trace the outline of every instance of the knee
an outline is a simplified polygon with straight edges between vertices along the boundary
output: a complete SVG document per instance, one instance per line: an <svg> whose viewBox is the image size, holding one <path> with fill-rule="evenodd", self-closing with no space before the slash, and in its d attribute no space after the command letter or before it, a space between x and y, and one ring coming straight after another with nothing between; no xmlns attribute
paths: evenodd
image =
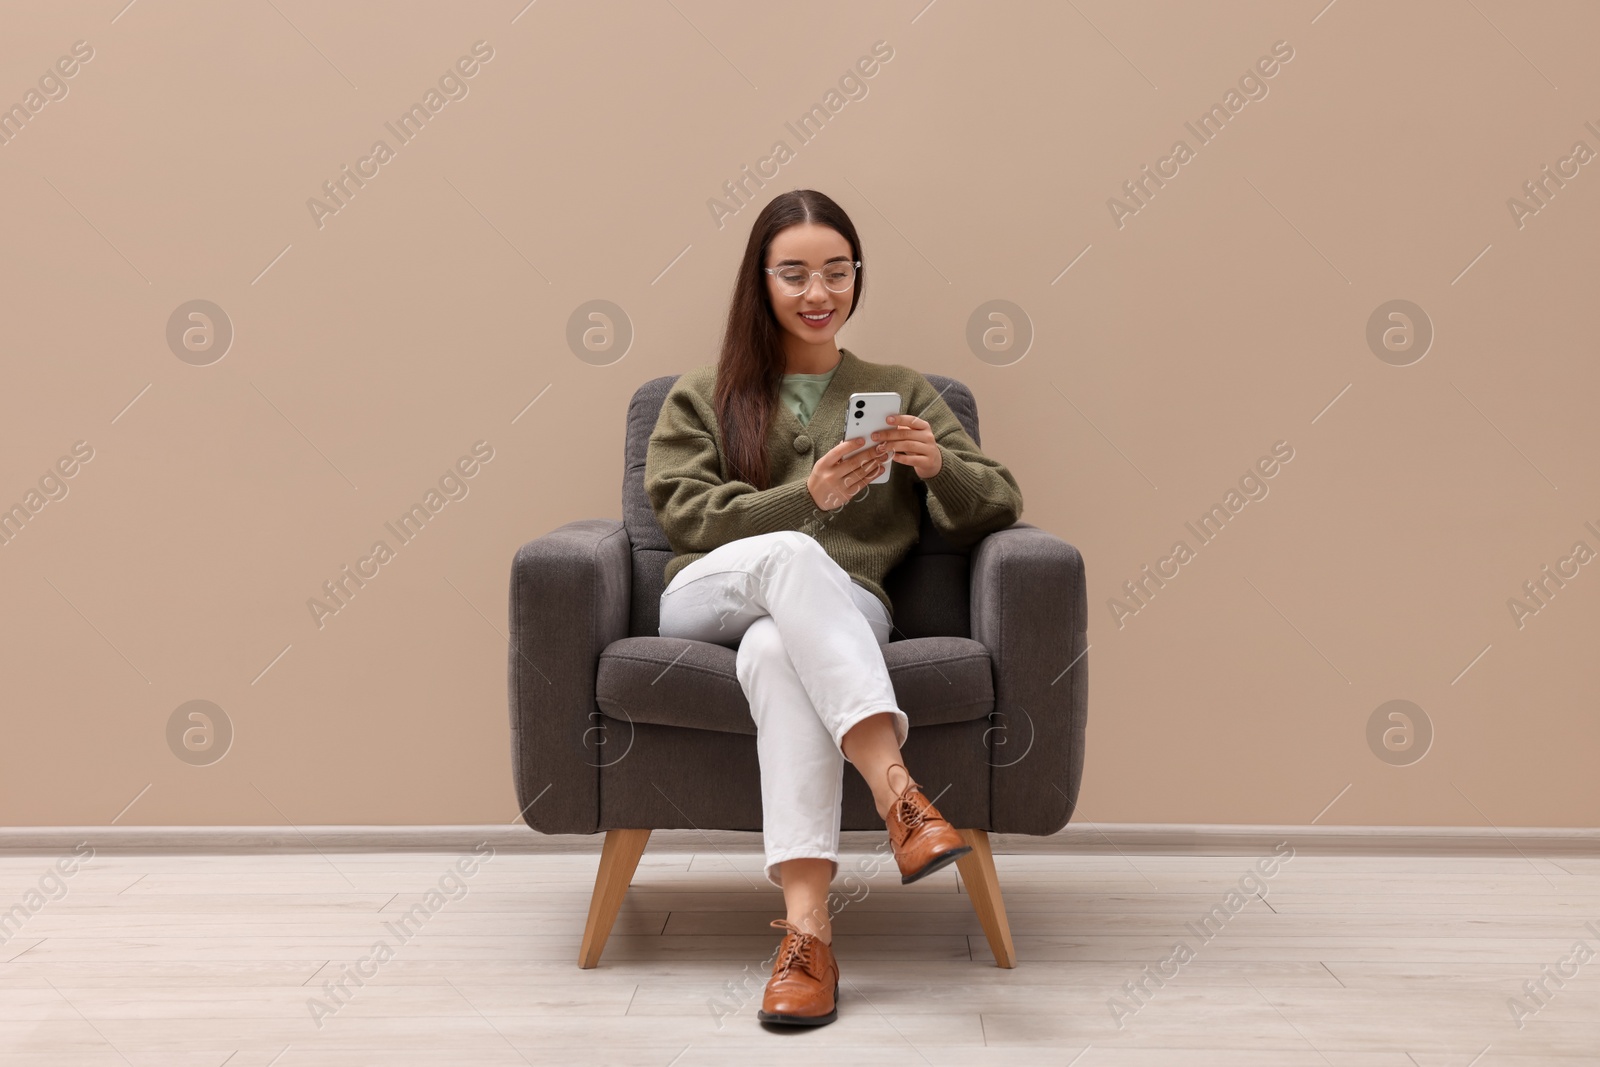
<svg viewBox="0 0 1600 1067"><path fill-rule="evenodd" d="M815 537L802 531L794 530L783 530L766 535L771 539L771 558L779 562L796 557L814 553L826 556L825 552Z"/></svg>
<svg viewBox="0 0 1600 1067"><path fill-rule="evenodd" d="M826 551L814 537L801 531L785 530L758 535L765 543L765 551L751 569L752 578L763 587L772 579L797 567L799 573L809 574L818 568L831 568L836 566Z"/></svg>
<svg viewBox="0 0 1600 1067"><path fill-rule="evenodd" d="M761 664L778 656L785 655L778 629L770 615L755 620L745 632L736 650L736 675L742 685L747 685L751 675Z"/></svg>
<svg viewBox="0 0 1600 1067"><path fill-rule="evenodd" d="M833 570L837 565L815 537L802 531L781 531L773 535L775 539L772 551L768 558L769 571L794 560L803 567L821 567Z"/></svg>

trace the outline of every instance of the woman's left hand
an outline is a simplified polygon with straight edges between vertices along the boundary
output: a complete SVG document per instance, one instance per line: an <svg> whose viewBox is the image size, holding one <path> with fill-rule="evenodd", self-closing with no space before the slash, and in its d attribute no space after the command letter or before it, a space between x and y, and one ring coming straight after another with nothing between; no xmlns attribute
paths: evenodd
<svg viewBox="0 0 1600 1067"><path fill-rule="evenodd" d="M871 436L875 442L888 442L890 450L889 459L911 466L920 479L927 480L938 474L942 467L942 457L929 423L925 420L910 414L888 415L892 425L889 430L876 432Z"/></svg>

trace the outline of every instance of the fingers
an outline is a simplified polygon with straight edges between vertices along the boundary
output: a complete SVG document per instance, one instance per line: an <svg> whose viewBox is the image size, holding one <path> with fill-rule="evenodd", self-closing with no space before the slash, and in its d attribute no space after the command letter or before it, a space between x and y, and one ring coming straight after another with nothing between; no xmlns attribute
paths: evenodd
<svg viewBox="0 0 1600 1067"><path fill-rule="evenodd" d="M822 456L824 461L835 461L843 458L845 454L859 447L865 442L860 438L842 440Z"/></svg>
<svg viewBox="0 0 1600 1067"><path fill-rule="evenodd" d="M851 499L868 483L877 478L894 458L897 450L894 443L888 440L870 441L864 436L843 440L828 452L819 468L831 459L842 498ZM877 452L880 446L886 450L881 453ZM853 451L856 455L846 455Z"/></svg>
<svg viewBox="0 0 1600 1067"><path fill-rule="evenodd" d="M881 441L927 439L923 436L931 437L931 424L910 415L902 415L893 418L890 428L876 433L875 439Z"/></svg>
<svg viewBox="0 0 1600 1067"><path fill-rule="evenodd" d="M883 459L873 459L855 466L842 478L847 486L856 480L869 481L880 473L883 468Z"/></svg>

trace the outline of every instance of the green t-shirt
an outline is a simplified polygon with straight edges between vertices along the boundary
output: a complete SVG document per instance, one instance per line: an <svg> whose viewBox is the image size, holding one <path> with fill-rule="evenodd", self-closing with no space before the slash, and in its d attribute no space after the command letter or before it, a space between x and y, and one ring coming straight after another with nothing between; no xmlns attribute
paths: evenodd
<svg viewBox="0 0 1600 1067"><path fill-rule="evenodd" d="M810 417L833 375L838 369L839 364L829 371L821 374L784 374L779 397L797 416L802 425L808 425Z"/></svg>

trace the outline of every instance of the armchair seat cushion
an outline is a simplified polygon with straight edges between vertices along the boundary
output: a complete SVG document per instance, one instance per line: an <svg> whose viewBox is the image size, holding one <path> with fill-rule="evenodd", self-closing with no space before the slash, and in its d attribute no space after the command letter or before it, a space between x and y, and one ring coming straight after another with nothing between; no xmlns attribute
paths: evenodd
<svg viewBox="0 0 1600 1067"><path fill-rule="evenodd" d="M620 721L754 735L757 731L736 672L736 648L706 642L645 636L624 638L610 643L600 654L596 683L596 702L603 716ZM939 636L893 641L881 646L900 708L906 713L912 728L984 719L995 710L991 655L984 645L968 638Z"/></svg>

